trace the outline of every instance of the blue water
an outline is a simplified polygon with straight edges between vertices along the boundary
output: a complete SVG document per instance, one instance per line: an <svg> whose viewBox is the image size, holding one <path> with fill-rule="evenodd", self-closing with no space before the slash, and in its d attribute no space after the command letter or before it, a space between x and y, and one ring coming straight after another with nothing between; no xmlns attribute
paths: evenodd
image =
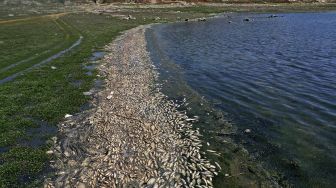
<svg viewBox="0 0 336 188"><path fill-rule="evenodd" d="M241 137L236 137L235 141L244 145L250 153L251 157L256 158L266 168L278 171L290 185L302 187L336 187L336 12L328 13L298 13L278 14L273 18L268 18L269 14L233 14L210 20L206 22L192 22L158 25L153 27L150 36L151 42L155 41L155 51L159 51L165 57L165 61L173 62L182 75L181 80L215 106L215 108L225 113L238 129L238 133L244 134L244 130L250 129L252 133L246 136L243 142ZM253 21L247 22L243 19L248 17ZM174 74L175 69L169 71ZM269 148L269 144L275 149Z"/></svg>

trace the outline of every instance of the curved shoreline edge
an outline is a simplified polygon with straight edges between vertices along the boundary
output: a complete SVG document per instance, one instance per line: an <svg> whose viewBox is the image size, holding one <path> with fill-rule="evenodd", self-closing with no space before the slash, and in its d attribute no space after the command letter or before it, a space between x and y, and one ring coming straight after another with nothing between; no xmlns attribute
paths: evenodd
<svg viewBox="0 0 336 188"><path fill-rule="evenodd" d="M187 187L191 186L200 187L212 187L212 180L221 167L217 164L213 165L206 159L201 151L202 143L200 139L201 135L198 129L194 129L192 125L192 119L177 110L178 105L171 101L160 91L160 87L157 83L158 73L150 58L146 48L145 30L151 26L147 25L131 29L125 32L105 48L107 53L104 57L103 62L99 67L99 73L105 77L105 88L95 94L93 102L94 108L88 111L69 117L59 125L59 138L54 137L54 145L48 153L54 154L55 158L51 163L57 173L56 177L45 180L45 187Z"/></svg>

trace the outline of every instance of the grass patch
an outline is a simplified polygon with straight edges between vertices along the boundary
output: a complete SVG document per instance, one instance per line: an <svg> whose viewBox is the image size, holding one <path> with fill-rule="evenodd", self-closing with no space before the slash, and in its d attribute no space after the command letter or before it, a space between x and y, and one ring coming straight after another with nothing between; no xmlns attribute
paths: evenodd
<svg viewBox="0 0 336 188"><path fill-rule="evenodd" d="M0 52L0 69L23 59L25 59L47 50L51 48L55 45L63 40L65 34L55 23L55 22L49 19L40 19L35 21L19 22L16 23L2 24L0 28L0 41L2 41L0 44L1 51Z"/></svg>
<svg viewBox="0 0 336 188"><path fill-rule="evenodd" d="M101 48L108 43L122 31L129 29L145 22L142 21L124 21L108 16L88 14L71 14L61 18L64 23L69 24L72 33L80 33L84 37L82 43L70 52L46 65L34 69L17 78L13 81L0 85L0 127L0 148L2 152L0 157L1 161L0 166L0 187L11 187L28 186L35 182L48 163L48 159L45 145L29 146L21 142L22 138L29 141L30 137L26 130L37 129L41 126L41 122L45 122L51 126L55 126L63 118L66 113L75 113L80 111L80 107L88 101L89 97L84 96L82 93L89 90L93 85L95 75L90 76L86 74L82 64L91 56L93 49L97 49ZM41 33L41 27L30 27L31 32ZM78 85L72 83L77 80L80 80L82 84ZM15 56L17 52L13 51L10 55ZM43 43L41 39L36 39L38 43ZM56 70L51 69L50 66L56 66ZM15 34L11 39L16 41ZM30 41L25 40L28 46ZM5 53L9 54L11 52L7 51ZM21 37L16 38L20 41Z"/></svg>
<svg viewBox="0 0 336 188"><path fill-rule="evenodd" d="M23 187L29 185L26 183L22 183L18 184L18 182L34 182L34 177L38 176L38 172L42 171L44 167L44 162L49 158L45 155L45 151L42 149L38 149L19 147L17 147L12 149L8 152L0 155L0 162L2 163L0 166L0 178L1 176L0 183L1 187Z"/></svg>

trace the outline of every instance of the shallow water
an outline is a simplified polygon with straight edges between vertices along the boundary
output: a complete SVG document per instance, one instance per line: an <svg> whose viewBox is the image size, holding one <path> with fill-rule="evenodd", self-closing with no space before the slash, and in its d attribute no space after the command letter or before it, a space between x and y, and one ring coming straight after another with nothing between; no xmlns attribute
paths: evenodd
<svg viewBox="0 0 336 188"><path fill-rule="evenodd" d="M278 172L283 179L293 185L303 187L331 187L336 186L336 81L336 13L304 13L282 14L272 18L265 14L233 14L210 20L206 22L194 22L160 25L154 26L151 32L148 36L150 43L155 43L151 53L160 53L161 57L153 58L154 62L162 61L173 62L177 67L167 70L161 70L164 74L173 75L177 72L181 75L180 82L184 82L191 88L221 111L226 114L228 119L237 127L239 136L233 138L236 142L244 145L252 157L260 162L265 168ZM245 133L245 129L251 129L251 134ZM247 17L253 20L249 22L243 21Z"/></svg>

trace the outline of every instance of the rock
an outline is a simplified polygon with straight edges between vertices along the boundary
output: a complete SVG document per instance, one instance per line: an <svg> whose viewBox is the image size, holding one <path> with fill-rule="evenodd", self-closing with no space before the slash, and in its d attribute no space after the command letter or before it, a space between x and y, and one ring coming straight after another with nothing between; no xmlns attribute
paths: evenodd
<svg viewBox="0 0 336 188"><path fill-rule="evenodd" d="M232 21L228 21L228 23L232 23Z"/></svg>
<svg viewBox="0 0 336 188"><path fill-rule="evenodd" d="M13 17L15 15L13 14L8 14L9 17Z"/></svg>
<svg viewBox="0 0 336 188"><path fill-rule="evenodd" d="M56 70L54 69L58 69L54 66L51 66L51 69Z"/></svg>
<svg viewBox="0 0 336 188"><path fill-rule="evenodd" d="M251 129L245 129L245 131L243 132L247 133L251 133Z"/></svg>
<svg viewBox="0 0 336 188"><path fill-rule="evenodd" d="M252 20L250 18L246 18L245 17L244 21L248 22Z"/></svg>
<svg viewBox="0 0 336 188"><path fill-rule="evenodd" d="M51 154L55 153L51 150L49 150L45 153L51 155Z"/></svg>
<svg viewBox="0 0 336 188"><path fill-rule="evenodd" d="M229 177L229 174L225 174L225 177Z"/></svg>
<svg viewBox="0 0 336 188"><path fill-rule="evenodd" d="M184 20L187 22L190 20L187 18Z"/></svg>
<svg viewBox="0 0 336 188"><path fill-rule="evenodd" d="M160 17L155 17L155 19L153 20L157 21L161 19Z"/></svg>
<svg viewBox="0 0 336 188"><path fill-rule="evenodd" d="M70 114L66 114L65 117L66 118L72 117L72 115Z"/></svg>
<svg viewBox="0 0 336 188"><path fill-rule="evenodd" d="M112 99L112 95L108 95L107 98L108 100Z"/></svg>

